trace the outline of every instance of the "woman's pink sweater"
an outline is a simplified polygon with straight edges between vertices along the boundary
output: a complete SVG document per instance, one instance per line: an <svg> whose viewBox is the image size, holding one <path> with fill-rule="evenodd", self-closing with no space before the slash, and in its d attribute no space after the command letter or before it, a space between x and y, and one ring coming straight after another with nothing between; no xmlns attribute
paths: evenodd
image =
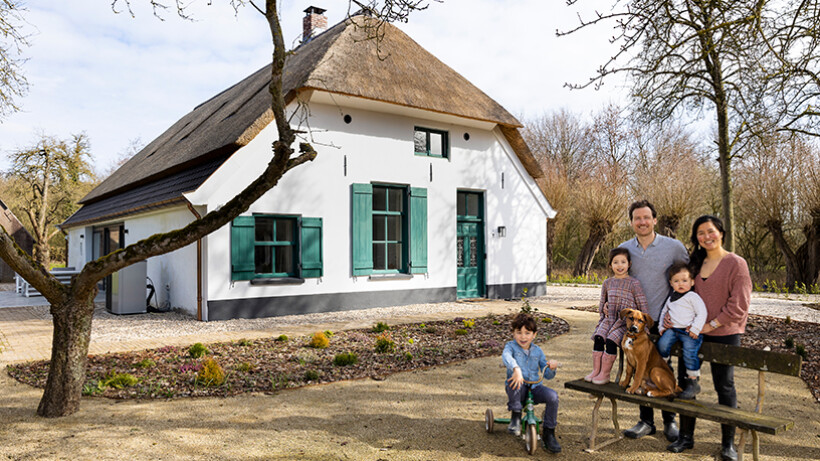
<svg viewBox="0 0 820 461"><path fill-rule="evenodd" d="M711 336L721 336L744 333L748 314L752 289L752 284L747 263L743 258L733 253L729 253L721 259L711 275L705 280L698 274L695 278L694 290L703 300L708 310L707 323L715 319L721 326L707 334Z"/></svg>

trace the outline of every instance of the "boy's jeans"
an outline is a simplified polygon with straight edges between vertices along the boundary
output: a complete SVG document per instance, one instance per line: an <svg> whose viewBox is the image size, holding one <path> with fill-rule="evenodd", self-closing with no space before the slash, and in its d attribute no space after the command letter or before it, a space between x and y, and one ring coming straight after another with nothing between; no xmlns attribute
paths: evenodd
<svg viewBox="0 0 820 461"><path fill-rule="evenodd" d="M671 328L664 331L657 343L657 347L660 354L664 359L668 358L671 352L672 346L679 341L682 343L683 357L684 365L687 371L687 376L699 376L699 371L701 366L701 362L698 355L704 337L700 334L697 339L691 338L685 328Z"/></svg>
<svg viewBox="0 0 820 461"><path fill-rule="evenodd" d="M532 387L533 400L534 404L546 403L546 406L543 417L544 427L552 429L556 427L557 422L558 396L557 392L543 385L536 385ZM527 392L530 387L528 384L523 384L516 390L512 389L508 382L505 387L508 397L508 410L513 411L522 411L523 405L526 401L527 397Z"/></svg>

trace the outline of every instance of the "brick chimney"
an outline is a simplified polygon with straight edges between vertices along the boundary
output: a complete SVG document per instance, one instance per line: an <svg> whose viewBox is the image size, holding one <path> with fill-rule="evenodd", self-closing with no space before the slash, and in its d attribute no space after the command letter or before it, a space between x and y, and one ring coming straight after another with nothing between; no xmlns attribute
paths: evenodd
<svg viewBox="0 0 820 461"><path fill-rule="evenodd" d="M303 20L303 36L302 43L306 43L316 36L320 34L327 29L327 18L323 13L327 10L317 7L311 6L304 10L306 14Z"/></svg>

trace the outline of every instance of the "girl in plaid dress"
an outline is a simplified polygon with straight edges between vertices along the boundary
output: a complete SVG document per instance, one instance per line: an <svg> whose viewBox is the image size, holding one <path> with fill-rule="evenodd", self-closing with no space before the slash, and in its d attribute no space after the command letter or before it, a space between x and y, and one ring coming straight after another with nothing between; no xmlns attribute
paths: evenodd
<svg viewBox="0 0 820 461"><path fill-rule="evenodd" d="M631 263L630 254L626 248L616 248L610 251L609 260L609 265L614 275L603 282L599 309L600 319L592 338L594 342L593 351L593 371L583 379L596 384L607 384L610 380L610 373L616 357L617 348L620 344L626 329L625 321L619 315L622 309L635 309L647 313L647 301L638 280L632 277L628 273Z"/></svg>

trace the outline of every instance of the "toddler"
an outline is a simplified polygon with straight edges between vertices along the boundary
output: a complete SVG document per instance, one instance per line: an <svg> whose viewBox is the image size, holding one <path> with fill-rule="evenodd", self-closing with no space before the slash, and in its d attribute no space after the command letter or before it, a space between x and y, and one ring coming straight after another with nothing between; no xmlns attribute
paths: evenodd
<svg viewBox="0 0 820 461"><path fill-rule="evenodd" d="M669 281L673 291L667 299L659 317L661 321L659 327L660 338L656 344L660 354L664 360L668 359L673 345L679 341L682 343L683 355L683 360L687 375L684 388L677 398L686 399L692 399L701 391L699 381L701 362L698 355L703 339L700 332L706 322L707 310L702 298L692 290L694 283L694 278L690 268L686 263L679 262L672 265L667 272Z"/></svg>
<svg viewBox="0 0 820 461"><path fill-rule="evenodd" d="M625 309L634 309L647 313L647 302L639 281L628 274L631 263L629 251L625 248L618 247L611 250L609 256L609 266L613 273L613 277L608 278L603 282L599 307L599 321L592 338L594 342L593 349L593 369L591 373L584 377L585 381L597 384L605 384L609 382L611 370L616 357L617 348L620 344L626 330L626 323L620 316L620 310Z"/></svg>
<svg viewBox="0 0 820 461"><path fill-rule="evenodd" d="M542 444L548 452L559 453L562 449L554 433L557 422L558 398L557 392L538 382L543 369L544 379L553 379L558 363L554 360L547 360L541 348L533 343L537 334L537 323L531 315L520 312L512 321L513 340L506 343L501 359L507 370L507 378L505 387L508 398L508 409L512 412L508 431L519 436L521 432L521 413L528 394L528 390L532 392L534 403L546 403L543 418Z"/></svg>

